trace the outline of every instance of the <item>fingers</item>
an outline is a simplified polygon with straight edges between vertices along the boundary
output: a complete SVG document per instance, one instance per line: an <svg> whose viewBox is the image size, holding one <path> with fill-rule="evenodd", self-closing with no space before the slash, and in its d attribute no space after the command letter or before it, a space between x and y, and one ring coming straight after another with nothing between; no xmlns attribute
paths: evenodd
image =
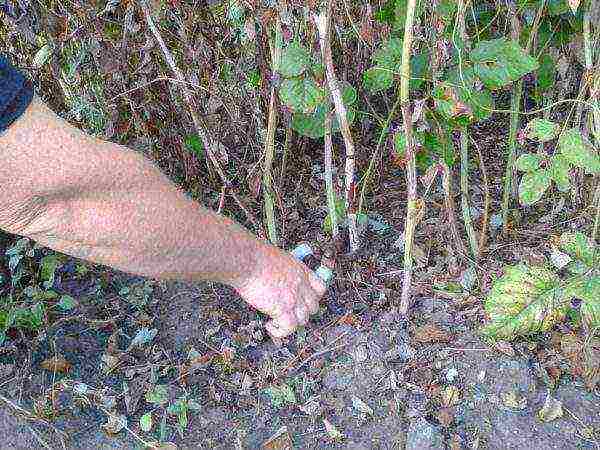
<svg viewBox="0 0 600 450"><path fill-rule="evenodd" d="M307 322L308 324L309 316L310 314L308 305L304 302L298 302L295 307L295 312L296 318L298 325L306 325Z"/></svg>
<svg viewBox="0 0 600 450"><path fill-rule="evenodd" d="M308 274L309 282L312 288L317 294L319 298L325 294L327 287L325 283L316 275L311 271L308 271Z"/></svg>

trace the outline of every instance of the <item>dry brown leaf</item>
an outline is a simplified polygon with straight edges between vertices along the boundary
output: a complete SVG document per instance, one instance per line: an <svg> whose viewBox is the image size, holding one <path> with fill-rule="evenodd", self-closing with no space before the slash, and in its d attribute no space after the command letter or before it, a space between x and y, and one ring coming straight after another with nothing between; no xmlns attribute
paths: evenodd
<svg viewBox="0 0 600 450"><path fill-rule="evenodd" d="M124 415L118 414L109 414L106 423L102 425L103 430L110 435L117 434L124 428L127 426L127 419Z"/></svg>
<svg viewBox="0 0 600 450"><path fill-rule="evenodd" d="M340 440L344 438L343 434L326 418L324 418L323 421L327 432L330 438L334 440Z"/></svg>
<svg viewBox="0 0 600 450"><path fill-rule="evenodd" d="M568 3L574 15L575 13L576 15L579 6L580 4L580 0L568 0Z"/></svg>
<svg viewBox="0 0 600 450"><path fill-rule="evenodd" d="M593 390L600 380L600 339L596 338L590 339L584 339L572 333L563 335L560 345L562 354L569 362L572 375L581 377L589 390Z"/></svg>
<svg viewBox="0 0 600 450"><path fill-rule="evenodd" d="M168 442L164 442L166 443L155 443L157 444L152 446L151 445L150 450L178 450L178 448L174 443Z"/></svg>
<svg viewBox="0 0 600 450"><path fill-rule="evenodd" d="M514 356L515 352L512 346L509 342L501 340L496 342L493 346L493 348L506 355L510 356Z"/></svg>
<svg viewBox="0 0 600 450"><path fill-rule="evenodd" d="M53 357L45 360L41 363L41 367L46 370L53 372L66 373L71 369L71 365L63 356L57 355Z"/></svg>
<svg viewBox="0 0 600 450"><path fill-rule="evenodd" d="M262 449L267 450L293 450L293 443L287 427L283 426L270 438L262 445Z"/></svg>
<svg viewBox="0 0 600 450"><path fill-rule="evenodd" d="M448 407L456 405L460 399L460 393L459 389L455 386L451 385L446 387L441 394L441 403L443 407Z"/></svg>
<svg viewBox="0 0 600 450"><path fill-rule="evenodd" d="M537 414L538 419L544 422L549 422L554 420L563 416L562 402L554 398L548 394L542 409L539 410Z"/></svg>
<svg viewBox="0 0 600 450"><path fill-rule="evenodd" d="M435 324L426 324L415 329L414 334L414 338L416 342L423 343L448 342L451 338L448 332L441 329Z"/></svg>
<svg viewBox="0 0 600 450"><path fill-rule="evenodd" d="M451 409L449 408L441 408L437 413L436 415L438 420L442 425L442 426L447 427L451 424L454 419L454 415Z"/></svg>

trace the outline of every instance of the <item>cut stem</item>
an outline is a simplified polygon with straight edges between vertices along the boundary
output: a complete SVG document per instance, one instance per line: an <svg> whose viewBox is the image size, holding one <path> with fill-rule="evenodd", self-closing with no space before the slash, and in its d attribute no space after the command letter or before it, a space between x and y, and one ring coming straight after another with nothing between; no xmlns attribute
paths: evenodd
<svg viewBox="0 0 600 450"><path fill-rule="evenodd" d="M444 192L444 200L446 212L448 219L452 236L455 246L455 250L462 255L466 255L466 249L458 229L456 218L456 208L451 186L451 172L449 166L444 162L441 163L442 169L442 181Z"/></svg>
<svg viewBox="0 0 600 450"><path fill-rule="evenodd" d="M467 128L463 128L460 132L460 154L461 158L460 173L461 199L461 207L464 224L468 239L470 251L473 257L477 259L479 252L479 248L475 231L473 225L470 208L470 202L468 189L469 185L468 175L469 169L468 147L469 135Z"/></svg>
<svg viewBox="0 0 600 450"><path fill-rule="evenodd" d="M335 108L335 112L339 123L345 146L346 153L345 176L346 191L345 196L345 203L347 214L349 233L350 251L355 252L359 247L357 224L356 204L355 193L356 189L355 176L355 149L347 118L346 108L343 102L336 75L334 69L330 41L330 28L332 8L332 0L328 0L326 10L316 15L315 20L319 34L319 42L326 69L326 75L328 87L332 97Z"/></svg>
<svg viewBox="0 0 600 450"><path fill-rule="evenodd" d="M416 163L413 139L412 116L409 98L410 92L409 88L410 74L410 60L413 37L413 26L416 0L408 0L406 7L406 16L404 32L400 87L400 98L406 141L406 171L407 193L407 208L405 221L404 244L404 265L403 282L400 307L400 314L407 317L409 305L413 270L412 251L414 236L420 210L417 195Z"/></svg>

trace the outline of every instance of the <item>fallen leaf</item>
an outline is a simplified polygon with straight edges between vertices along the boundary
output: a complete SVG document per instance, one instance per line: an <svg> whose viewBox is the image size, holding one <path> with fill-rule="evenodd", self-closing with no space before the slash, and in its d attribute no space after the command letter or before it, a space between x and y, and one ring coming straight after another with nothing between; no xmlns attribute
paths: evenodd
<svg viewBox="0 0 600 450"><path fill-rule="evenodd" d="M548 393L545 400L543 407L538 411L537 416L542 422L549 422L554 420L563 416L562 402L554 398Z"/></svg>
<svg viewBox="0 0 600 450"><path fill-rule="evenodd" d="M111 435L118 434L121 430L127 426L127 419L124 415L118 414L109 414L108 419L106 423L102 425L103 430Z"/></svg>
<svg viewBox="0 0 600 450"><path fill-rule="evenodd" d="M502 340L501 340L494 343L493 348L508 356L514 356L515 352L512 346L509 342Z"/></svg>
<svg viewBox="0 0 600 450"><path fill-rule="evenodd" d="M504 405L508 407L513 409L522 410L527 407L527 398L513 391L509 392L504 392L499 395Z"/></svg>
<svg viewBox="0 0 600 450"><path fill-rule="evenodd" d="M174 443L168 442L164 442L166 443L153 443L151 447L150 446L150 450L178 450L178 448Z"/></svg>
<svg viewBox="0 0 600 450"><path fill-rule="evenodd" d="M436 415L438 420L442 425L442 426L447 427L451 424L454 419L454 415L450 408L441 408L437 413Z"/></svg>
<svg viewBox="0 0 600 450"><path fill-rule="evenodd" d="M141 346L152 341L158 332L158 330L154 328L155 329L149 329L145 327L139 330L129 346L128 351L135 347Z"/></svg>
<svg viewBox="0 0 600 450"><path fill-rule="evenodd" d="M152 428L153 424L152 413L148 412L146 413L140 417L139 422L141 429L145 432L149 432Z"/></svg>
<svg viewBox="0 0 600 450"><path fill-rule="evenodd" d="M441 402L443 407L448 407L456 405L459 401L460 397L460 392L458 387L450 385L446 387L441 394Z"/></svg>
<svg viewBox="0 0 600 450"><path fill-rule="evenodd" d="M71 365L63 356L57 355L53 357L45 360L41 363L41 367L46 370L53 372L66 373L71 369Z"/></svg>
<svg viewBox="0 0 600 450"><path fill-rule="evenodd" d="M352 403L354 408L360 412L370 415L374 415L374 411L362 400L358 397L354 395L352 397Z"/></svg>
<svg viewBox="0 0 600 450"><path fill-rule="evenodd" d="M414 338L416 342L423 343L448 342L451 337L447 332L441 329L435 324L427 324L417 328L414 332Z"/></svg>
<svg viewBox="0 0 600 450"><path fill-rule="evenodd" d="M262 445L262 449L267 450L293 450L293 443L290 435L288 430L286 426L282 426L279 430Z"/></svg>
<svg viewBox="0 0 600 450"><path fill-rule="evenodd" d="M334 440L340 440L344 438L343 434L326 418L324 418L323 421L327 432L330 438Z"/></svg>
<svg viewBox="0 0 600 450"><path fill-rule="evenodd" d="M584 339L572 333L563 335L560 344L560 349L561 353L568 361L573 375L581 377L584 381L588 390L593 390L600 380L600 338Z"/></svg>
<svg viewBox="0 0 600 450"><path fill-rule="evenodd" d="M576 15L579 6L580 4L580 0L568 0L569 7L570 7L574 15L575 13Z"/></svg>

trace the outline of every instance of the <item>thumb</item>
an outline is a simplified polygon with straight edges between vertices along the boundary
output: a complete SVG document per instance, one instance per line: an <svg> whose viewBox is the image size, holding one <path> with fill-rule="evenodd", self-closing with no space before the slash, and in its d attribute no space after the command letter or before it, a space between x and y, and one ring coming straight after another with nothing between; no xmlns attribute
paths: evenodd
<svg viewBox="0 0 600 450"><path fill-rule="evenodd" d="M265 324L265 328L270 335L275 338L283 338L294 332L297 326L297 321L295 317L290 313L286 313L286 314L273 319Z"/></svg>

